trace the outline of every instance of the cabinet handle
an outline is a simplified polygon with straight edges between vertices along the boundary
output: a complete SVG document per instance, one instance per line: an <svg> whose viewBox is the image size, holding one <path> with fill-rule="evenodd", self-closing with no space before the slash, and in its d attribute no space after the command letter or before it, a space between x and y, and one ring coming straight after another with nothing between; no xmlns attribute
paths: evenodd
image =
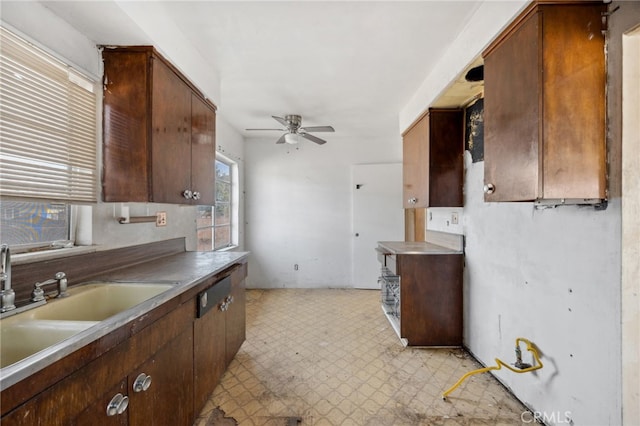
<svg viewBox="0 0 640 426"><path fill-rule="evenodd" d="M152 379L150 375L146 375L145 373L140 373L137 377L134 382L133 387L134 392L140 392L147 391L151 385Z"/></svg>
<svg viewBox="0 0 640 426"><path fill-rule="evenodd" d="M411 197L413 198L409 198L408 201L409 204L416 204L417 202L417 198L415 197Z"/></svg>
<svg viewBox="0 0 640 426"><path fill-rule="evenodd" d="M113 416L122 414L128 408L129 399L127 396L123 396L120 392L112 398L107 407L106 412L107 416Z"/></svg>
<svg viewBox="0 0 640 426"><path fill-rule="evenodd" d="M202 197L201 196L200 192L196 191L194 191L193 194L193 198L194 200L198 200Z"/></svg>
<svg viewBox="0 0 640 426"><path fill-rule="evenodd" d="M483 189L485 194L491 194L495 192L495 185L491 183L487 183L489 184L485 184Z"/></svg>
<svg viewBox="0 0 640 426"><path fill-rule="evenodd" d="M187 189L183 191L183 194L182 194L185 199L192 199L194 195L192 191Z"/></svg>

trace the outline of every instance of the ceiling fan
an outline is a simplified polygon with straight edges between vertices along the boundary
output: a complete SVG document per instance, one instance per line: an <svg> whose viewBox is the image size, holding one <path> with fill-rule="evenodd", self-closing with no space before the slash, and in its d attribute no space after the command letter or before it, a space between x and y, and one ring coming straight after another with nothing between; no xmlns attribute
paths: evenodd
<svg viewBox="0 0 640 426"><path fill-rule="evenodd" d="M278 139L277 144L287 143L292 144L298 143L300 137L307 139L318 144L324 144L326 141L308 133L309 132L335 132L334 128L330 126L319 126L301 127L302 119L301 115L285 115L284 118L273 116L272 117L286 128L282 129L245 129L249 131L258 131L273 130L286 132Z"/></svg>

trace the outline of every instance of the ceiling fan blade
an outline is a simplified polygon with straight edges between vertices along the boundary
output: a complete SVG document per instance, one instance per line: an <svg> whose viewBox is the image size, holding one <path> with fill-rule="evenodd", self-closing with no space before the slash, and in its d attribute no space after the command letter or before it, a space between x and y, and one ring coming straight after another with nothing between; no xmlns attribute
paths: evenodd
<svg viewBox="0 0 640 426"><path fill-rule="evenodd" d="M289 123L283 118L275 116L272 116L272 118L273 118L277 121L284 126L286 127L284 128L289 128Z"/></svg>
<svg viewBox="0 0 640 426"><path fill-rule="evenodd" d="M309 127L303 127L299 129L299 130L307 132L335 132L334 128L331 126L313 126Z"/></svg>
<svg viewBox="0 0 640 426"><path fill-rule="evenodd" d="M278 129L268 128L270 129L262 128L249 128L244 130L249 131L286 131L286 129Z"/></svg>
<svg viewBox="0 0 640 426"><path fill-rule="evenodd" d="M285 137L287 133L284 134L280 137L276 143L277 144L281 144L285 143Z"/></svg>
<svg viewBox="0 0 640 426"><path fill-rule="evenodd" d="M304 133L299 133L299 135L309 140L318 144L325 144L326 142L326 141L310 134Z"/></svg>

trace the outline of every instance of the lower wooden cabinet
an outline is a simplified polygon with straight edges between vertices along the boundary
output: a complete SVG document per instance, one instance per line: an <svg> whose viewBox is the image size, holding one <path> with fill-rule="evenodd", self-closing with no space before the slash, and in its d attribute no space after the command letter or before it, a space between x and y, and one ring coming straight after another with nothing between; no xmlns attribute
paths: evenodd
<svg viewBox="0 0 640 426"><path fill-rule="evenodd" d="M245 279L247 275L247 263L235 267L230 276L217 282L201 293L198 300L201 306L205 304L210 305L208 310L200 315L194 324L194 401L195 411L199 412L204 406L208 398L219 382L222 375L235 356L245 339L246 333L246 312ZM206 302L202 302L202 294L206 294Z"/></svg>
<svg viewBox="0 0 640 426"><path fill-rule="evenodd" d="M406 338L410 346L461 346L463 335L463 299L462 286L463 254L422 255L406 254L397 256L397 273L400 277L400 334L402 338Z"/></svg>
<svg viewBox="0 0 640 426"><path fill-rule="evenodd" d="M197 313L198 317L194 323L194 403L195 411L199 412L204 406L210 394L217 385L226 368L226 341L225 336L227 300L231 286L231 281L228 277L216 283L213 283L209 288L204 290L198 297L199 308Z"/></svg>
<svg viewBox="0 0 640 426"><path fill-rule="evenodd" d="M247 263L234 270L231 276L232 284L230 296L231 296L231 302L226 313L225 339L226 343L226 350L225 363L227 367L235 356L246 338L246 304L245 279L247 275Z"/></svg>
<svg viewBox="0 0 640 426"><path fill-rule="evenodd" d="M193 334L190 327L157 352L148 360L128 375L129 417L129 425L187 425L193 423L194 411L192 402L193 382Z"/></svg>
<svg viewBox="0 0 640 426"><path fill-rule="evenodd" d="M245 333L244 283L247 268L245 262L222 273L192 291L191 296L176 307L158 316L158 320L136 331L136 325L130 325L133 334L120 342L52 386L40 391L34 390L33 396L3 416L1 423L9 425L154 425L191 426L244 339ZM231 284L221 299L225 309L213 309L201 318L197 318L197 292L213 286L226 276ZM18 386L37 389L37 383L28 377ZM104 342L96 346L110 345L108 336ZM120 328L113 333L122 333ZM57 368L55 363L49 368Z"/></svg>

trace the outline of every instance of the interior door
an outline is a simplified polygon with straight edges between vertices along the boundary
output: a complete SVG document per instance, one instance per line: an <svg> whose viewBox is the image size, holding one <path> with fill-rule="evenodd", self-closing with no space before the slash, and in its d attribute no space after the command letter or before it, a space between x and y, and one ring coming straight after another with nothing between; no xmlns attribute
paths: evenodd
<svg viewBox="0 0 640 426"><path fill-rule="evenodd" d="M380 289L377 281L380 269L375 250L378 241L403 241L404 237L402 198L402 163L387 163L382 164L352 165L352 199L353 205L352 228L353 247L352 281L355 288Z"/></svg>

